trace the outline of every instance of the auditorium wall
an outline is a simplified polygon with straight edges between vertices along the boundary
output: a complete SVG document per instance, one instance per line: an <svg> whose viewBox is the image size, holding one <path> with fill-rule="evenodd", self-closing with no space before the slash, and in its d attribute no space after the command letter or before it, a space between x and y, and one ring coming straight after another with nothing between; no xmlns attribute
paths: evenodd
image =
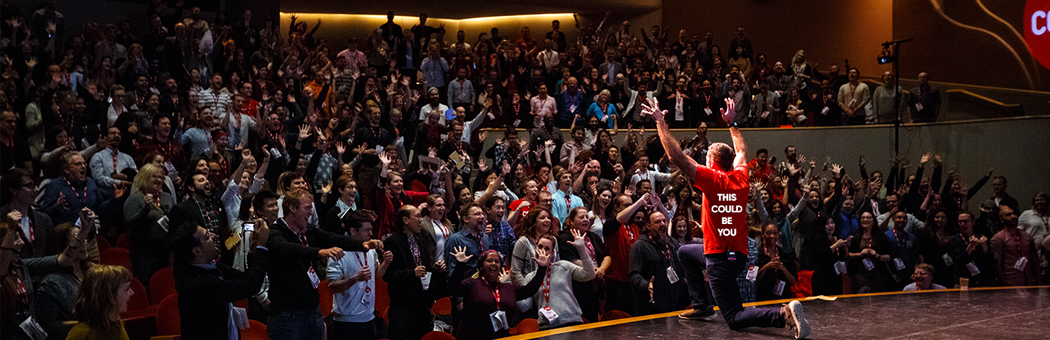
<svg viewBox="0 0 1050 340"><path fill-rule="evenodd" d="M785 0L714 0L700 1L678 0L664 0L662 23L677 37L678 30L685 29L690 36L697 32L703 37L705 32L713 32L714 43L720 46L723 57L728 58L728 45L737 35L737 26L744 25L746 29L746 36L751 40L757 54L766 54L770 66L778 60L788 63L797 50L804 49L811 63L817 63L819 69L824 70L837 63L842 69L846 58L865 75L878 75L891 68L887 65L878 65L876 59L881 51L881 43L892 39L893 0L854 0L850 1L832 0L793 1Z"/></svg>

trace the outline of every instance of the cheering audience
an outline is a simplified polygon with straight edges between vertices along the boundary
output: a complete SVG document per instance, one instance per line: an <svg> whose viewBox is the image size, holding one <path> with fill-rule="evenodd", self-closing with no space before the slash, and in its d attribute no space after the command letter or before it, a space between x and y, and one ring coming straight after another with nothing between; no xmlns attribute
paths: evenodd
<svg viewBox="0 0 1050 340"><path fill-rule="evenodd" d="M1050 281L1050 194L1014 198L1007 193L1007 179L991 170L981 178L964 178L932 151L912 167L899 155L888 169L867 169L862 154L857 172L787 146L783 163L763 148L749 161L737 128L878 124L937 121L942 106L941 92L923 71L916 88L901 93L899 112L894 110L897 74L883 74L884 83L867 82L856 67L833 65L824 73L801 50L790 56L767 55L739 29L722 54L711 33L671 37L658 26L631 34L629 22L571 27L555 19L545 36L531 37L528 26L501 37L497 29L473 37L462 31L446 42L444 26L427 26L427 14L398 26L394 12L372 34L330 44L319 34L335 29L292 16L288 32L271 20L253 21L251 12L214 14L170 0L152 0L139 33L127 18L83 18L70 0L43 0L38 11L26 12L4 0L0 30L0 176L0 325L3 339L126 339L124 314L134 290L177 292L182 339L229 339L244 335L249 319L261 321L272 339L419 339L434 329L468 340L508 336L519 321L533 319L542 330L599 321L619 312L634 316L689 309L680 318L714 320L717 301L740 328L756 313L781 326L779 310L748 311L733 303L824 295L950 288L1035 285ZM732 192L714 193L713 176L692 176L708 158L734 162L718 166L733 175ZM742 143L735 161L732 148L708 139L707 128L731 128ZM696 137L676 141L667 128L696 129ZM969 203L986 182L995 196ZM731 251L733 258L704 255L714 248ZM713 227L731 215L732 230ZM158 313L155 307L126 314Z"/></svg>

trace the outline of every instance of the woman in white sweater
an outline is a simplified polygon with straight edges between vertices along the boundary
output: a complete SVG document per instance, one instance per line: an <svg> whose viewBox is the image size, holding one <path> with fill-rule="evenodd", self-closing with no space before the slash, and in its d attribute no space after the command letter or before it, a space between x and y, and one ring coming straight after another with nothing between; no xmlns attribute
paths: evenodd
<svg viewBox="0 0 1050 340"><path fill-rule="evenodd" d="M539 312L537 318L540 328L545 329L583 323L581 309L573 291L573 282L586 282L594 279L595 274L594 263L591 259L585 243L586 233L575 229L571 230L574 240L571 244L579 251L582 266L562 259L552 263L548 269L540 289L533 298L535 304ZM536 247L546 253L552 253L557 247L557 240L554 236L546 235L539 240Z"/></svg>

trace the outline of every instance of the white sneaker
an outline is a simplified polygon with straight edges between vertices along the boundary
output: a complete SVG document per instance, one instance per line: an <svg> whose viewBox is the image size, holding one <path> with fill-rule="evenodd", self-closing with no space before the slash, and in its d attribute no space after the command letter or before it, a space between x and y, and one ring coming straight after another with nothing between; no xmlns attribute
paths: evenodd
<svg viewBox="0 0 1050 340"><path fill-rule="evenodd" d="M788 327L789 328L795 330L795 338L798 339L806 338L809 334L811 329L810 325L804 314L801 303L797 300L792 301L784 307L785 311L785 321Z"/></svg>

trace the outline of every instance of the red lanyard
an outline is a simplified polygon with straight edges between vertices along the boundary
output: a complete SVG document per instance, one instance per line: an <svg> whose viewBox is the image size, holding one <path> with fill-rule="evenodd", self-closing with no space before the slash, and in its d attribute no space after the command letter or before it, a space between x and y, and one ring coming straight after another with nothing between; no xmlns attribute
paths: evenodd
<svg viewBox="0 0 1050 340"><path fill-rule="evenodd" d="M299 240L301 244L301 245L309 247L307 238L306 238L305 234L305 230L304 230L300 233L296 233L296 235Z"/></svg>
<svg viewBox="0 0 1050 340"><path fill-rule="evenodd" d="M545 280L543 285L543 289L542 289L545 301L545 302L549 307L549 301L551 286L551 270L549 267L546 271Z"/></svg>
<svg viewBox="0 0 1050 340"><path fill-rule="evenodd" d="M597 261L596 259L595 250L591 242L589 237L585 236L585 244L591 257L592 261L596 263Z"/></svg>
<svg viewBox="0 0 1050 340"><path fill-rule="evenodd" d="M114 174L118 172L117 165L117 158L118 152L114 150L111 150L112 157L113 161L113 172Z"/></svg>
<svg viewBox="0 0 1050 340"><path fill-rule="evenodd" d="M499 286L499 282L496 282L496 284L495 288L492 292L496 300L496 304L497 310L499 310L500 302L501 301L500 297ZM483 281L486 279L482 279Z"/></svg>
<svg viewBox="0 0 1050 340"><path fill-rule="evenodd" d="M567 217L570 213L571 215L571 196L568 196L571 194L565 193L566 207L567 213L566 211L566 215Z"/></svg>
<svg viewBox="0 0 1050 340"><path fill-rule="evenodd" d="M370 276L364 281L366 284L364 292L364 297L361 303L367 305L368 300L367 297L371 292L371 286L368 286L372 279L372 276ZM355 252L355 257L359 263L361 268L364 268L367 262L367 253L362 257L361 253Z"/></svg>
<svg viewBox="0 0 1050 340"><path fill-rule="evenodd" d="M671 251L668 244L665 244L665 251L661 251L661 252L668 261L668 262L670 265L672 261L671 258Z"/></svg>
<svg viewBox="0 0 1050 340"><path fill-rule="evenodd" d="M902 246L900 238L896 229L890 229L893 231L895 240L895 241L900 248Z"/></svg>
<svg viewBox="0 0 1050 340"><path fill-rule="evenodd" d="M1017 256L1020 257L1025 257L1022 254L1023 247L1022 246L1022 238L1020 234L1021 232L1019 229L1014 231L1013 235L1010 236L1013 240L1015 244L1014 244L1017 251Z"/></svg>
<svg viewBox="0 0 1050 340"><path fill-rule="evenodd" d="M444 239L447 240L449 236L449 229L443 226L439 221L435 220L435 222L438 226L439 227Z"/></svg>
<svg viewBox="0 0 1050 340"><path fill-rule="evenodd" d="M77 194L77 192L75 187L69 182L67 177L67 179L64 179L67 184L71 189L76 197L80 200L82 204L86 206L87 204L87 200L86 202L87 197L86 192L87 185L85 183L85 186L83 190L82 189L83 197Z"/></svg>

